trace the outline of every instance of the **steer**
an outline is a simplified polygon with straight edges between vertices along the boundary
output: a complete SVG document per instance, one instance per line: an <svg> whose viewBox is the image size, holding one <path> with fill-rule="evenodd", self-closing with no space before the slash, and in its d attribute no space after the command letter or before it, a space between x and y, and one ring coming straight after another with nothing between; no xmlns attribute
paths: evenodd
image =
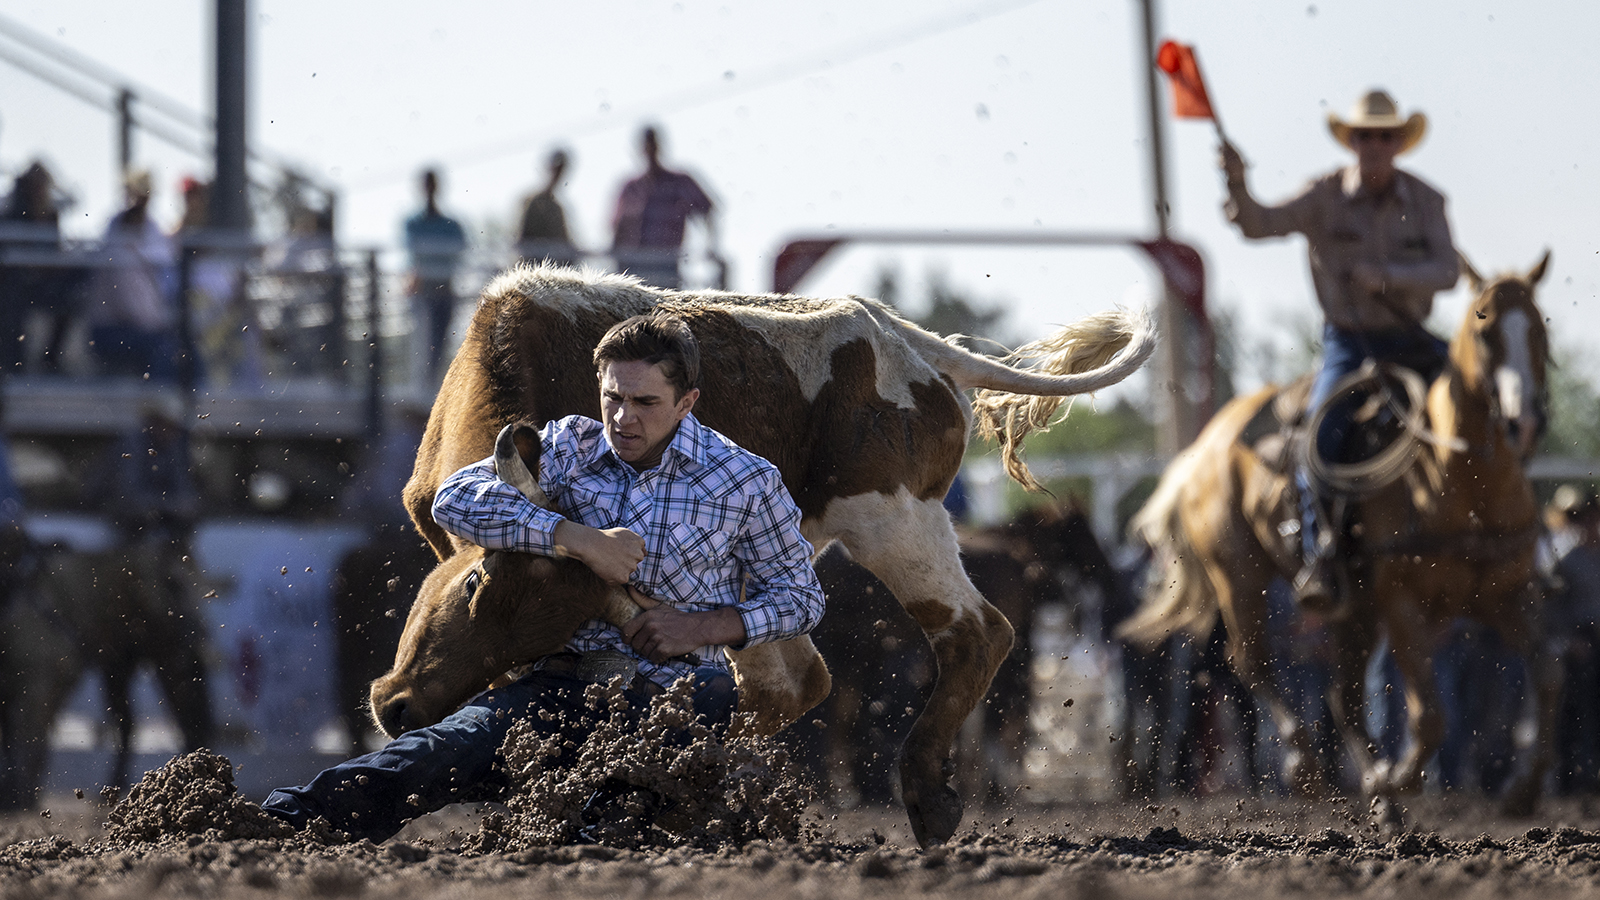
<svg viewBox="0 0 1600 900"><path fill-rule="evenodd" d="M954 528L941 502L960 466L975 415L983 435L1001 440L1008 472L1026 486L1036 487L1020 457L1019 441L1030 429L1046 426L1064 397L1109 387L1139 368L1155 348L1148 315L1116 311L1091 317L998 361L919 328L879 301L660 290L625 277L519 265L490 282L437 396L405 495L406 508L441 560L422 587L403 634L394 669L372 685L374 720L389 736L438 721L506 670L558 649L586 617L622 622L638 611L575 560L489 552L445 533L430 517L437 486L456 470L490 455L507 424L545 422L573 414L594 416L601 406L591 351L611 324L658 308L687 320L702 350L702 392L694 413L701 421L775 464L802 515L801 530L817 549L836 539L887 585L928 637L939 668L935 685L900 754L902 796L915 837L925 846L949 839L961 821L963 802L947 783L946 763L954 737L1012 647L1013 629L977 591L963 572ZM731 651L741 708L764 734L777 731L828 695L829 676L808 637ZM500 441L501 474L535 500L513 461L537 458L532 429L509 429Z"/></svg>

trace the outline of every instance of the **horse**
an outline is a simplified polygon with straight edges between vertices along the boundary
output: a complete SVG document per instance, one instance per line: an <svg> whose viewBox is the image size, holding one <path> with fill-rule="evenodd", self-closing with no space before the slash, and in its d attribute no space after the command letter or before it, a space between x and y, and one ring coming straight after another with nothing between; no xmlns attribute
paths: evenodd
<svg viewBox="0 0 1600 900"><path fill-rule="evenodd" d="M1539 511L1525 466L1537 432L1537 410L1544 388L1549 339L1533 294L1548 265L1549 252L1525 274L1508 274L1487 281L1462 260L1475 297L1450 343L1446 367L1420 394L1411 459L1394 479L1361 500L1351 523L1352 557L1360 562L1350 585L1348 614L1331 624L1335 663L1327 699L1348 751L1357 765L1363 790L1386 819L1399 814L1392 797L1420 788L1424 766L1442 743L1444 727L1431 664L1432 641L1443 625L1461 615L1494 627L1537 671L1540 732L1533 753L1506 789L1503 803L1509 812L1528 812L1537 804L1554 714L1554 685L1537 654L1539 602L1532 590ZM1120 629L1124 637L1151 645L1182 629L1203 638L1219 615L1228 632L1230 660L1247 686L1267 705L1285 745L1284 768L1292 785L1315 794L1322 782L1309 734L1276 684L1266 650L1266 592L1272 576L1292 577L1299 564L1298 514L1291 472L1268 442L1250 440L1288 389L1270 386L1226 404L1170 466L1129 528L1159 552L1163 571L1139 612ZM1396 761L1378 760L1372 752L1362 719L1363 673L1382 627L1405 683L1407 741Z"/></svg>
<svg viewBox="0 0 1600 900"><path fill-rule="evenodd" d="M126 785L132 758L133 715L129 693L140 664L151 663L188 751L210 743L216 732L206 680L200 615L182 583L183 554L169 543L150 541L94 553L79 553L61 547L42 550L34 573L15 587L0 619L0 737L8 774L0 790L0 809L26 808L36 802L48 753L48 738L53 722L83 676L92 670L101 673L105 703L115 729L114 756L106 783L114 788Z"/></svg>

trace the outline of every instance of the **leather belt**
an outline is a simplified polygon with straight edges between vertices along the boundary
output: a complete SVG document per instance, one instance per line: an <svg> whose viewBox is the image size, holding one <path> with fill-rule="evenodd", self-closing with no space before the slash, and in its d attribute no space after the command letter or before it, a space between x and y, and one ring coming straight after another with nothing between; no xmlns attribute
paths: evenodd
<svg viewBox="0 0 1600 900"><path fill-rule="evenodd" d="M613 677L622 676L628 685L628 689L651 698L663 693L665 689L637 671L638 660L632 656L614 651L599 650L581 654L571 651L563 651L543 657L533 664L532 670L571 675L585 682L603 684L608 683Z"/></svg>

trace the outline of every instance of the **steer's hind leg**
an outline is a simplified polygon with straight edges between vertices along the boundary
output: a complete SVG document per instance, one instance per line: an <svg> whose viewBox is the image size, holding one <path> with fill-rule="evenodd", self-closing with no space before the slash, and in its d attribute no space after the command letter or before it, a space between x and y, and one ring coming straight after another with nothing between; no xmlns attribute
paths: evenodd
<svg viewBox="0 0 1600 900"><path fill-rule="evenodd" d="M834 501L826 513L824 527L847 546L856 560L879 577L925 632L933 649L938 669L933 691L907 737L900 762L902 795L915 838L924 846L942 842L953 835L963 815L962 799L948 784L947 761L960 726L983 697L995 673L1012 647L1013 629L1003 615L976 591L962 568L956 536L948 514L938 501L916 499L903 489L894 495L866 494Z"/></svg>

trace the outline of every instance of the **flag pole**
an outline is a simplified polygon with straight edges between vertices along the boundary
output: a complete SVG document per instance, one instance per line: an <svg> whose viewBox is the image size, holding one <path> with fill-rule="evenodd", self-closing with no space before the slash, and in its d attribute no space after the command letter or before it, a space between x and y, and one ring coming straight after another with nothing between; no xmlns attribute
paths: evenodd
<svg viewBox="0 0 1600 900"><path fill-rule="evenodd" d="M1226 144L1231 144L1225 132L1214 96L1205 82L1204 71L1198 64L1198 49L1190 48L1195 60L1196 74L1209 106L1213 123L1219 142Z"/></svg>

